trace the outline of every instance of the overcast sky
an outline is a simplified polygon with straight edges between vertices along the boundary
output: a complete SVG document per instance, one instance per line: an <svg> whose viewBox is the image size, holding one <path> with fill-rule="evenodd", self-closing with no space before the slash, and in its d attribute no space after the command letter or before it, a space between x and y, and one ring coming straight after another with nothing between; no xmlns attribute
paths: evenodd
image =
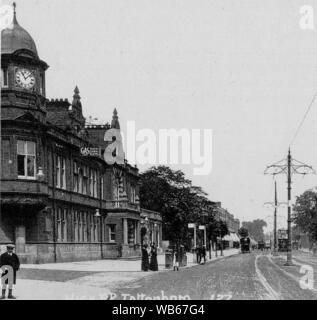
<svg viewBox="0 0 317 320"><path fill-rule="evenodd" d="M266 166L286 157L288 146L307 107L317 89L317 30L303 30L299 27L300 7L309 3L317 13L317 1L264 0L182 0L89 0L17 0L17 15L19 23L33 36L41 59L50 65L47 75L47 98L71 98L75 84L80 88L85 116L91 115L107 121L111 120L113 108L117 107L123 131L128 120L135 120L137 129L148 128L155 130L167 128L213 129L213 170L209 176L192 176L192 167L179 165L197 185L201 185L209 194L212 200L220 201L237 217L243 220L264 218L273 213L262 206L265 201L274 201L273 178L262 175ZM317 168L317 106L316 102L293 146L293 157ZM317 185L316 176L294 178L294 196ZM286 177L281 175L278 179L280 201L286 201ZM279 212L285 219L280 219L286 221L286 208Z"/></svg>

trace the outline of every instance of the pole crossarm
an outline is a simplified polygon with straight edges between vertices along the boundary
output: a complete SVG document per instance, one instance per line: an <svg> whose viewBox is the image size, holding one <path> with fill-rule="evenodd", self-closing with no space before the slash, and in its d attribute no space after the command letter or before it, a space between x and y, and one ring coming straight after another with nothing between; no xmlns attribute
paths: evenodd
<svg viewBox="0 0 317 320"><path fill-rule="evenodd" d="M264 205L267 208L272 209L270 208L276 209L274 208L278 209L280 207L285 207L289 204L286 202L278 202L276 206L274 202L265 202Z"/></svg>
<svg viewBox="0 0 317 320"><path fill-rule="evenodd" d="M299 174L303 175L312 174L316 174L316 172L313 167L305 164L293 158L292 157L291 168L291 174ZM284 159L272 165L268 166L267 166L264 172L265 175L277 175L283 173L287 174L288 172L288 166L287 159Z"/></svg>

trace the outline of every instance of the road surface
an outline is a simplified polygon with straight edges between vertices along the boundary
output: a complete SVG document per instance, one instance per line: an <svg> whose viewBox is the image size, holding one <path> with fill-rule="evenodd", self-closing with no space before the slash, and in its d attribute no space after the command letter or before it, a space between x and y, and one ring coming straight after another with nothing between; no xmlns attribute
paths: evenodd
<svg viewBox="0 0 317 320"><path fill-rule="evenodd" d="M316 284L312 283L313 278L317 279L317 258L309 254L298 252L294 253L294 266L288 267L284 266L285 260L285 256L274 257L268 252L255 251L249 254L240 254L220 260L186 269L175 271L158 273L154 273L150 276L130 283L118 288L115 292L116 299L130 300L159 299L169 298L170 299L185 299L224 300L317 300L317 294Z"/></svg>

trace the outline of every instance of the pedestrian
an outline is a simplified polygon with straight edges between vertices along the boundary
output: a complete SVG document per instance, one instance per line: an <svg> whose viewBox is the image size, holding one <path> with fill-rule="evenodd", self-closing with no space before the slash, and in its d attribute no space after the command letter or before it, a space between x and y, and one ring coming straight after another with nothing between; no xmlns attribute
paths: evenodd
<svg viewBox="0 0 317 320"><path fill-rule="evenodd" d="M201 248L199 244L198 247L196 249L196 260L199 265L201 261Z"/></svg>
<svg viewBox="0 0 317 320"><path fill-rule="evenodd" d="M158 267L157 254L157 249L155 244L154 242L151 246L150 259L150 267L149 267L151 271L158 271Z"/></svg>
<svg viewBox="0 0 317 320"><path fill-rule="evenodd" d="M175 270L179 271L179 250L177 246L176 249L173 253L173 271L177 271Z"/></svg>
<svg viewBox="0 0 317 320"><path fill-rule="evenodd" d="M0 268L6 266L11 266L13 270L13 283L15 286L16 282L16 272L19 270L20 266L20 262L18 257L13 251L15 247L14 245L8 243L7 248L7 252L3 253L0 257ZM6 281L2 281L2 295L0 298L1 300L5 299L6 289L7 286L9 290L8 299L15 299L17 298L12 295L13 285L10 283L8 283L8 279L4 280Z"/></svg>
<svg viewBox="0 0 317 320"><path fill-rule="evenodd" d="M206 263L206 247L204 246L202 246L201 251L201 255L204 260L204 263Z"/></svg>
<svg viewBox="0 0 317 320"><path fill-rule="evenodd" d="M149 269L149 257L147 249L147 245L145 245L147 244L143 245L142 250L142 262L141 267L142 271L148 271Z"/></svg>

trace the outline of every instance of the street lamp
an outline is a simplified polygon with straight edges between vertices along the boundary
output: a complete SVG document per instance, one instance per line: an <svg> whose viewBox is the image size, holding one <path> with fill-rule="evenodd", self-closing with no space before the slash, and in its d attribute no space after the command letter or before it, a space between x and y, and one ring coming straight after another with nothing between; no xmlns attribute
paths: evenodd
<svg viewBox="0 0 317 320"><path fill-rule="evenodd" d="M44 175L45 176L43 172L43 168L41 167L38 168L37 176L38 180L40 180L44 179Z"/></svg>

